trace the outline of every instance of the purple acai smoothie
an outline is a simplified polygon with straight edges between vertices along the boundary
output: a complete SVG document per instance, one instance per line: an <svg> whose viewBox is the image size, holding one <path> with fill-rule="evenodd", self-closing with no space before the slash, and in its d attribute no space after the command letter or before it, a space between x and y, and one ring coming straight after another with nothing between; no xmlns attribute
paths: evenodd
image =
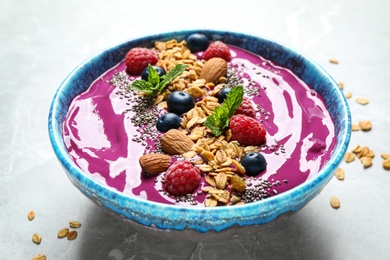
<svg viewBox="0 0 390 260"><path fill-rule="evenodd" d="M136 196L142 199L163 203L202 207L207 194L200 191L206 184L203 176L201 184L192 197L195 203L190 204L166 193L162 181L164 173L154 176L143 175L138 160L144 154L158 151L158 140L161 135L154 126L158 115L165 112L165 107L148 106L149 99L139 97L137 93L128 91L129 84L140 77L126 74L125 60L95 80L87 90L75 97L71 104L63 126L65 144L75 163L87 174L98 182L130 196ZM228 63L230 79L239 80L244 87L245 97L251 99L256 107L256 119L262 123L267 131L265 144L258 148L267 160L267 169L256 177L246 177L247 189L262 188L260 193L265 194L264 198L274 196L297 186L319 172L332 155L335 144L334 125L323 98L290 71L248 51L230 45L232 60ZM139 123L140 116L141 117L150 124ZM171 161L184 159L179 156L174 156ZM225 83L229 85L229 74Z"/></svg>

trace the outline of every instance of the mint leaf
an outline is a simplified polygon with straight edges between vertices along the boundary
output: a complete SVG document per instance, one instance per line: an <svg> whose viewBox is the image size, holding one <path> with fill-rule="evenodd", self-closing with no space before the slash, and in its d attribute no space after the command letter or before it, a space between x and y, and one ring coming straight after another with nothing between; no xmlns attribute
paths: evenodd
<svg viewBox="0 0 390 260"><path fill-rule="evenodd" d="M182 64L178 64L163 76L162 77L163 80L160 83L158 87L160 93L161 92L162 92L169 83L171 82L177 77L181 75L187 67L187 65Z"/></svg>
<svg viewBox="0 0 390 260"><path fill-rule="evenodd" d="M236 86L229 92L226 98L221 107L216 107L213 114L208 116L204 124L208 127L215 136L220 136L225 128L229 126L230 119L234 114L236 110L242 102L244 92L242 86Z"/></svg>
<svg viewBox="0 0 390 260"><path fill-rule="evenodd" d="M152 65L148 64L148 82L152 84L153 86L157 86L160 82L160 76L159 76L157 71Z"/></svg>
<svg viewBox="0 0 390 260"><path fill-rule="evenodd" d="M148 68L148 81L142 80L135 80L131 85L129 89L144 93L146 95L156 96L164 90L176 77L180 76L187 67L187 65L182 64L178 64L163 76L160 78L156 69L154 69L149 63Z"/></svg>
<svg viewBox="0 0 390 260"><path fill-rule="evenodd" d="M223 117L224 111L221 107L216 107L214 113L207 117L206 121L205 121L204 125L208 127L215 136L219 136L222 135L224 127L222 126L223 122L219 119L222 117Z"/></svg>
<svg viewBox="0 0 390 260"><path fill-rule="evenodd" d="M227 115L227 118L230 119L234 114L238 107L241 105L243 98L244 91L242 86L237 86L233 88L232 89L228 94L227 97L223 103L222 106L226 111Z"/></svg>
<svg viewBox="0 0 390 260"><path fill-rule="evenodd" d="M147 81L143 80L135 80L131 85L131 89L140 92L144 93L147 95L153 95L154 91L153 89L153 85Z"/></svg>
<svg viewBox="0 0 390 260"><path fill-rule="evenodd" d="M224 132L220 129L224 129L220 127L218 118L217 118L216 114L211 114L206 120L204 124L205 125L208 127L215 136L219 136L223 134L221 133Z"/></svg>

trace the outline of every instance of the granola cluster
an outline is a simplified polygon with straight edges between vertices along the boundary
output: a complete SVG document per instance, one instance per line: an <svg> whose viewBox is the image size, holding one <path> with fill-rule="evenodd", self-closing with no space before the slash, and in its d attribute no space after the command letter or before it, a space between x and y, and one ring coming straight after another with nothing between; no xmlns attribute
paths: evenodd
<svg viewBox="0 0 390 260"><path fill-rule="evenodd" d="M164 42L155 42L155 47L159 59L156 65L163 67L167 72L178 64L186 64L187 68L181 75L171 82L166 91L157 96L155 103L159 109L167 109L167 104L166 99L170 92L177 91L183 91L187 92L197 100L195 107L182 115L182 121L179 130L190 138L194 143L189 151L181 154L183 158L190 161L201 171L208 186L203 187L202 191L208 193L207 198L204 203L206 207L221 205L236 204L242 204L241 196L245 193L246 188L245 169L240 162L241 158L247 153L261 150L256 146L242 146L236 141L231 140L231 135L230 130L225 131L224 135L218 137L214 136L204 124L208 116L214 113L216 107L222 106L218 101L217 96L220 90L228 84L229 78L223 77L219 78L218 83L208 82L200 76L206 60L200 60L187 48L185 40L179 42L174 39ZM175 146L174 142L170 145Z"/></svg>

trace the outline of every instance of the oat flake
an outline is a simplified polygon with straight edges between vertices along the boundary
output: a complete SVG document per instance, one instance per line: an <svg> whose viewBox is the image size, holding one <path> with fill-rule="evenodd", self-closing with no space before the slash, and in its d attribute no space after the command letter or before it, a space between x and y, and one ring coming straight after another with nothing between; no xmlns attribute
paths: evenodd
<svg viewBox="0 0 390 260"><path fill-rule="evenodd" d="M331 196L330 203L331 207L335 209L336 209L340 208L341 204L340 206L340 202L338 198L334 196L332 198Z"/></svg>

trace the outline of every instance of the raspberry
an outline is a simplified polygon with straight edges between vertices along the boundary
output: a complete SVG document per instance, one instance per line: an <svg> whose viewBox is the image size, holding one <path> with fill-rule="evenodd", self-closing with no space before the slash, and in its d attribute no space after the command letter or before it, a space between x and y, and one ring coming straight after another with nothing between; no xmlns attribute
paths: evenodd
<svg viewBox="0 0 390 260"><path fill-rule="evenodd" d="M132 48L126 55L126 68L129 73L133 75L139 75L148 65L149 64L153 65L157 63L158 59L158 58L155 52L146 48L136 47L137 48Z"/></svg>
<svg viewBox="0 0 390 260"><path fill-rule="evenodd" d="M231 60L231 56L229 47L224 43L220 41L216 41L211 43L204 53L203 58L206 60L208 60L212 58L217 57L221 58L227 61L229 61Z"/></svg>
<svg viewBox="0 0 390 260"><path fill-rule="evenodd" d="M191 193L199 186L201 178L200 175L200 171L188 161L182 160L177 161L170 166L166 172L165 177L165 188L170 194L175 196L184 195Z"/></svg>
<svg viewBox="0 0 390 260"><path fill-rule="evenodd" d="M235 115L231 118L229 123L232 136L231 139L238 141L241 145L245 146L254 145L262 145L265 141L266 135L266 131L263 125L253 118L245 115L239 114L240 115Z"/></svg>
<svg viewBox="0 0 390 260"><path fill-rule="evenodd" d="M255 118L255 116L256 112L252 105L251 101L248 99L244 98L242 101L241 105L238 107L235 113L236 115L238 114L242 114L250 117Z"/></svg>

